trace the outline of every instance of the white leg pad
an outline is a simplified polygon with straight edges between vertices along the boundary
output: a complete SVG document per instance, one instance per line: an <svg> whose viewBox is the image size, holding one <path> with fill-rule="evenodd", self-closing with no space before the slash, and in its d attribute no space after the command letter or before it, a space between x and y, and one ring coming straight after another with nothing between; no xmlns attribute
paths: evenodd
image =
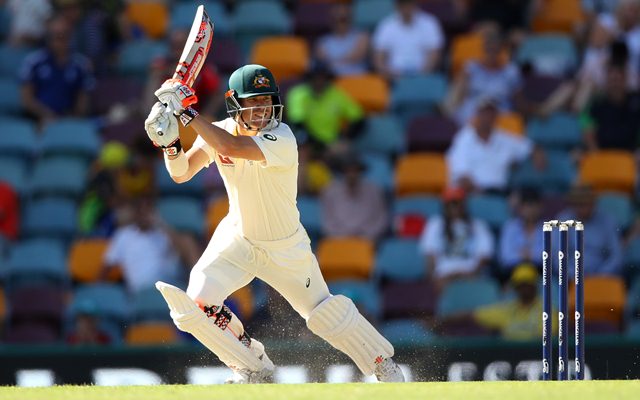
<svg viewBox="0 0 640 400"><path fill-rule="evenodd" d="M221 361L230 367L248 369L252 371L261 371L264 367L263 363L254 353L251 349L242 344L234 334L228 329L223 330L214 323L184 291L172 285L158 281L155 286L161 293L169 307L171 316L178 329L190 333L212 352L218 356Z"/></svg>
<svg viewBox="0 0 640 400"><path fill-rule="evenodd" d="M356 364L363 374L372 375L376 367L383 359L392 357L394 353L393 347L359 312L352 301L346 297L339 294L326 299L313 310L307 320L307 326L315 334L321 337L334 347L348 355Z"/></svg>

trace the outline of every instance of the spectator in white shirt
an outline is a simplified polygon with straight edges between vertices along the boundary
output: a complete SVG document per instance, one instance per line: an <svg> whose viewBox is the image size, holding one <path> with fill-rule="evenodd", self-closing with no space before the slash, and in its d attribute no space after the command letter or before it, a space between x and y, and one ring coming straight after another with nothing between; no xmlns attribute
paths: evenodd
<svg viewBox="0 0 640 400"><path fill-rule="evenodd" d="M485 192L506 192L510 170L513 165L524 160L533 154L534 147L531 141L527 138L508 133L496 127L496 120L498 113L498 106L494 98L486 97L479 101L475 117L471 123L463 127L456 135L451 146L446 155L449 173L450 183L455 186L460 186L468 192L476 191ZM534 162L538 167L543 163L542 154L536 151Z"/></svg>
<svg viewBox="0 0 640 400"><path fill-rule="evenodd" d="M476 276L481 273L488 264L493 254L494 248L494 239L488 227L483 221L469 217L466 210L465 192L460 188L448 188L443 192L444 215L431 217L428 222L421 236L419 243L419 250L427 259L429 274L432 278L435 285L440 290L454 279Z"/></svg>
<svg viewBox="0 0 640 400"><path fill-rule="evenodd" d="M161 280L175 282L181 278L180 264L181 256L191 252L184 236L161 225L156 215L155 209L150 198L143 197L135 200L133 204L133 222L117 229L112 238L104 257L102 277L106 277L111 268L119 266L123 273L124 281L129 293L135 293L141 290L153 287L156 281ZM190 267L198 258L183 257Z"/></svg>
<svg viewBox="0 0 640 400"><path fill-rule="evenodd" d="M415 0L396 0L397 8L396 12L382 20L376 28L373 38L374 66L377 72L391 79L399 76L428 73L435 69L440 61L442 48L444 44L444 36L439 21L433 16L420 10Z"/></svg>

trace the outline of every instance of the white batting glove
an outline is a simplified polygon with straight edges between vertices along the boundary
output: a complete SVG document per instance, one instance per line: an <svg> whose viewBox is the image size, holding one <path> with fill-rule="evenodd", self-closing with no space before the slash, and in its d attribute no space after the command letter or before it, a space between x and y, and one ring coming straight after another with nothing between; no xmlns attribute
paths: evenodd
<svg viewBox="0 0 640 400"><path fill-rule="evenodd" d="M176 117L168 111L166 106L157 101L153 106L149 115L145 121L145 130L149 138L156 147L161 147L166 154L171 155L177 155L182 148L180 141L178 123Z"/></svg>
<svg viewBox="0 0 640 400"><path fill-rule="evenodd" d="M197 103L197 97L194 90L177 79L169 79L163 83L163 85L154 93L161 103L165 104L168 109L175 115L178 116L182 114L187 107Z"/></svg>

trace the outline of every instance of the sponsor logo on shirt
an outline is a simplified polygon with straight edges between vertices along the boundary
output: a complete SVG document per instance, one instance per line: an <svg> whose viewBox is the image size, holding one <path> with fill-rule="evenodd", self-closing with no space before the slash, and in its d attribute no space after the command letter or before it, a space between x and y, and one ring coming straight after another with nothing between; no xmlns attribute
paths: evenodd
<svg viewBox="0 0 640 400"><path fill-rule="evenodd" d="M227 166L236 166L230 157L219 154L218 154L220 165Z"/></svg>

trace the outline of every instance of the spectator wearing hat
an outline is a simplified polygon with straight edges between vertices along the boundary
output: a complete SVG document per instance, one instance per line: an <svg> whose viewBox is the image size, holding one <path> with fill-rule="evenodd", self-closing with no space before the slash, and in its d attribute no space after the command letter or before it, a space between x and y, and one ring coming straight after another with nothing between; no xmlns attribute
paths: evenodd
<svg viewBox="0 0 640 400"><path fill-rule="evenodd" d="M523 189L518 193L515 207L516 211L516 216L507 221L502 228L499 247L499 257L501 268L499 272L502 278L508 278L511 272L516 265L526 262L537 264L542 253L542 236L539 232L543 222L540 192L534 189Z"/></svg>
<svg viewBox="0 0 640 400"><path fill-rule="evenodd" d="M307 75L305 82L295 86L290 90L287 96L287 113L288 120L294 132L303 136L298 138L300 142L311 141L318 150L322 150L339 142L353 138L359 132L364 120L364 114L362 108L342 90L333 84L333 74L325 64L316 63L311 69Z"/></svg>
<svg viewBox="0 0 640 400"><path fill-rule="evenodd" d="M542 331L542 300L538 293L539 275L535 266L529 263L523 263L514 268L509 284L515 293L515 298L501 302L497 304L480 307L470 315L476 323L499 334L503 339L523 341L539 339ZM554 320L552 324L552 331L557 332L557 324Z"/></svg>
<svg viewBox="0 0 640 400"><path fill-rule="evenodd" d="M492 97L484 97L478 102L474 120L469 124L465 126L456 134L452 144L446 155L450 181L451 185L458 186L469 192L477 191L484 192L490 191L501 192L506 191L511 167L518 162L524 161L527 157L533 156L534 165L542 167L544 163L543 154L539 151L534 151L534 144L527 138L510 134L496 127L496 119L498 115L498 102Z"/></svg>
<svg viewBox="0 0 640 400"><path fill-rule="evenodd" d="M419 240L419 251L426 256L429 274L433 279L437 288L441 289L449 282L455 279L479 275L489 263L494 251L494 241L488 226L482 221L469 216L466 209L466 194L462 188L453 187L445 190L442 196L444 204L444 211L443 216L435 216L430 218Z"/></svg>
<svg viewBox="0 0 640 400"><path fill-rule="evenodd" d="M345 154L339 165L340 177L335 179L322 193L320 198L323 235L334 237L361 237L376 241L388 230L388 222L387 207L382 189L375 184L362 178L365 166L355 154Z"/></svg>
<svg viewBox="0 0 640 400"><path fill-rule="evenodd" d="M352 24L352 15L350 5L336 3L332 10L333 28L331 32L319 38L315 51L316 57L319 61L326 63L334 74L339 76L346 75L361 74L367 72L367 58L368 54L369 38L366 32L355 29Z"/></svg>
<svg viewBox="0 0 640 400"><path fill-rule="evenodd" d="M585 185L580 185L573 188L568 195L569 207L558 215L557 219L562 221L569 220L577 220L582 222L589 231L584 236L584 251L582 255L584 262L584 275L611 275L622 276L623 254L621 240L621 231L615 225L609 215L595 208L596 194L591 186ZM574 244L573 240L569 240L569 255L567 265L573 265ZM554 231L554 243L557 243L557 231ZM569 269L569 273L573 274L573 270Z"/></svg>
<svg viewBox="0 0 640 400"><path fill-rule="evenodd" d="M440 61L445 39L440 23L434 16L420 10L416 0L396 0L396 11L382 20L375 29L372 41L374 67L376 72L390 79L402 76L421 74L426 74L436 69Z"/></svg>

